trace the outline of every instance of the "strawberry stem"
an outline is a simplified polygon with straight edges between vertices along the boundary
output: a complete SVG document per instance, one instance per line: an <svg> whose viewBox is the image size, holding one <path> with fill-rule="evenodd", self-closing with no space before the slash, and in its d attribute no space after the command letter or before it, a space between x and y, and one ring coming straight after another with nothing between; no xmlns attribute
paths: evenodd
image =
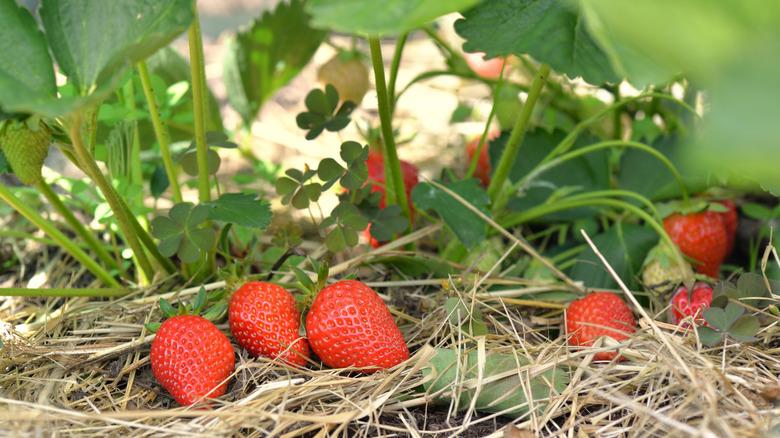
<svg viewBox="0 0 780 438"><path fill-rule="evenodd" d="M205 132L206 121L205 102L205 73L203 61L203 49L198 15L196 11L194 20L188 31L189 51L190 55L194 119L195 139L198 169L198 183L199 201L204 202L211 200L210 187L210 182L207 157L208 149Z"/></svg>
<svg viewBox="0 0 780 438"><path fill-rule="evenodd" d="M403 177L397 152L392 126L391 110L384 70L380 41L378 37L372 36L369 40L370 49L375 79L381 128L384 145L385 171L390 177L386 179L387 204L396 203L402 208L403 214L409 221L409 230L411 230L411 214L406 193L404 189Z"/></svg>
<svg viewBox="0 0 780 438"><path fill-rule="evenodd" d="M157 141L159 145L162 158L166 171L175 203L181 203L183 200L179 184L177 178L177 174L170 151L168 135L164 127L160 114L159 107L152 89L151 81L146 62L141 60L137 66L143 89L147 101L151 119Z"/></svg>
<svg viewBox="0 0 780 438"><path fill-rule="evenodd" d="M493 205L501 204L498 200L502 188L509 175L512 165L521 145L529 126L529 121L535 105L539 97L551 70L549 64L542 64L536 74L529 90L528 95L509 138L504 151L497 166L487 191Z"/></svg>

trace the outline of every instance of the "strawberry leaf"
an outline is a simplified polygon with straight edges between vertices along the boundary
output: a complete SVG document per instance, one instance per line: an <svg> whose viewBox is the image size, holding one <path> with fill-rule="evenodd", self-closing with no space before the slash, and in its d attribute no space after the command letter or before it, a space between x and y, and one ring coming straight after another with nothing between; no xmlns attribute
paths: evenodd
<svg viewBox="0 0 780 438"><path fill-rule="evenodd" d="M256 117L263 103L301 71L314 54L328 33L313 29L309 24L310 16L303 10L304 0L293 0L289 2L279 2L274 10L265 12L259 20L254 20L248 28L241 29L235 37L227 40L226 53L223 63L223 75L229 103L240 115L247 128Z"/></svg>
<svg viewBox="0 0 780 438"><path fill-rule="evenodd" d="M574 4L568 3L562 0L493 0L483 2L472 9L463 13L464 18L455 22L455 31L468 41L463 46L465 52L485 52L488 59L509 54L529 54L540 62L548 63L555 70L572 78L582 77L591 84L599 84L618 81L619 77L610 67L607 56L592 38L583 23L584 19Z"/></svg>
<svg viewBox="0 0 780 438"><path fill-rule="evenodd" d="M313 17L313 24L318 27L329 29L351 34L355 33L373 35L397 35L417 28L443 15L454 12L461 11L479 2L481 0L450 0L446 1L436 0L311 0L306 7Z"/></svg>
<svg viewBox="0 0 780 438"><path fill-rule="evenodd" d="M270 204L266 199L259 198L257 194L235 193L224 193L217 200L205 202L199 205L209 207L207 219L226 222L247 228L264 229L270 225L273 213L270 208Z"/></svg>
<svg viewBox="0 0 780 438"><path fill-rule="evenodd" d="M484 240L486 233L486 224L480 217L469 208L442 190L429 183L424 182L417 185L412 191L412 200L419 208L435 210L466 248L470 248ZM461 197L473 207L490 216L485 206L489 203L489 199L484 191L479 187L476 179L462 181L443 185L447 188Z"/></svg>
<svg viewBox="0 0 780 438"><path fill-rule="evenodd" d="M60 70L74 87L78 97L70 99L68 103L74 107L83 107L110 94L130 67L166 45L187 29L194 18L194 12L191 0L151 0L127 2L94 2L90 0L74 0L65 2L54 0L43 0L39 13L51 51L57 61Z"/></svg>
<svg viewBox="0 0 780 438"><path fill-rule="evenodd" d="M29 10L11 0L1 0L0 5L0 39L3 49L0 54L0 108L8 112L17 112L38 113L54 116L59 115L60 111L52 111L48 106L57 104L57 89L52 60L47 47L45 38Z"/></svg>

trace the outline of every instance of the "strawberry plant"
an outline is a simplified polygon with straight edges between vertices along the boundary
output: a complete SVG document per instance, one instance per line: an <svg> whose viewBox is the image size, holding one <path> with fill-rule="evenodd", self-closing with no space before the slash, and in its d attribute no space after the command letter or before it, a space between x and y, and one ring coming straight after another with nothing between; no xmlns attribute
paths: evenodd
<svg viewBox="0 0 780 438"><path fill-rule="evenodd" d="M3 295L33 296L0 306L1 387L8 397L30 398L22 383L45 371L43 395L8 406L39 409L47 394L62 394L51 415L87 434L98 411L100 426L166 433L153 392L158 382L184 407L215 396L225 399L218 421L190 414L177 417L177 428L189 419L198 433L223 433L382 435L400 430L383 422L397 414L406 429L448 404L447 433L462 433L449 423L506 425L506 436L521 426L538 435L611 433L641 423L664 435L743 436L730 426L763 434L771 421L763 421L776 375L777 268L771 231L778 215L774 109L780 17L773 7L751 3L585 0L563 6L556 0L291 0L280 2L224 38L221 76L212 77L214 63L206 63L198 7L188 0L106 2L43 0L34 12L11 0L0 0L0 160L3 227L0 263ZM16 249L23 239L28 246L61 247L63 256L29 262ZM290 168L285 153L301 149L318 157ZM276 138L267 114L284 118L293 132ZM45 164L55 155L73 166L76 177ZM194 301L175 310L162 297L194 295ZM156 325L150 304L159 300L168 320ZM264 149L270 142L285 148L279 161ZM170 45L186 32L185 57ZM48 276L76 264L55 286ZM228 327L241 355L237 365ZM83 406L92 416L67 414ZM686 410L667 409L685 399Z"/></svg>

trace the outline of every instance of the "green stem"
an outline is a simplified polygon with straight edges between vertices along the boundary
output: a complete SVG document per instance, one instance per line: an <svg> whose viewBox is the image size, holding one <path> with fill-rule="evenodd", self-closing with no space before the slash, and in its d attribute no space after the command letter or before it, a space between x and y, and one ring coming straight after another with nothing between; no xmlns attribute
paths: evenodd
<svg viewBox="0 0 780 438"><path fill-rule="evenodd" d="M154 271L151 264L138 239L138 234L133 226L135 219L132 214L128 214L130 210L111 184L105 177L92 156L85 147L81 133L81 127L84 115L80 112L76 112L73 116L70 127L70 134L75 155L81 167L96 184L101 191L113 213L128 245L136 258L141 270L146 278L152 278Z"/></svg>
<svg viewBox="0 0 780 438"><path fill-rule="evenodd" d="M375 78L382 135L385 147L384 151L386 175L390 175L390 178L386 178L388 205L393 199L401 208L407 220L411 218L410 210L404 186L400 163L397 153L392 126L392 119L382 57L380 41L378 37L369 37L369 42Z"/></svg>
<svg viewBox="0 0 780 438"><path fill-rule="evenodd" d="M527 99L522 108L517 121L508 140L504 151L497 166L487 191L492 203L496 205L503 186L507 179L513 163L528 129L529 122L534 106L538 100L545 83L550 73L550 66L547 64L542 64L536 74L529 90Z"/></svg>
<svg viewBox="0 0 780 438"><path fill-rule="evenodd" d="M149 110L157 141L159 145L163 161L171 188L175 203L181 203L183 199L177 177L176 167L174 166L170 150L168 135L161 118L158 105L153 91L147 66L145 61L140 61L138 65L139 74L148 105Z"/></svg>
<svg viewBox="0 0 780 438"><path fill-rule="evenodd" d="M51 288L41 289L19 288L0 288L0 296L15 296L38 297L118 297L126 295L132 292L132 289L119 287L113 287L111 288Z"/></svg>
<svg viewBox="0 0 780 438"><path fill-rule="evenodd" d="M499 79L493 92L493 98L491 110L485 123L485 127L471 161L465 179L470 179L476 170L483 147L488 140L489 135L490 125L496 113L496 108L501 90L501 86L503 83L502 79L504 75L504 70L506 66L506 59L502 65L502 66L502 67Z"/></svg>
<svg viewBox="0 0 780 438"><path fill-rule="evenodd" d="M36 211L27 204L22 201L9 189L4 185L0 183L0 197L13 208L48 235L105 284L114 287L118 287L119 283L100 265L89 255L77 246L75 242L60 231L50 222L44 218Z"/></svg>
<svg viewBox="0 0 780 438"><path fill-rule="evenodd" d="M201 202L211 201L210 186L210 176L208 170L208 162L207 157L208 149L205 132L206 128L205 99L205 73L203 61L203 49L198 15L196 12L194 21L188 31L189 47L191 69L195 136L198 170L198 184L199 198Z"/></svg>
<svg viewBox="0 0 780 438"><path fill-rule="evenodd" d="M118 269L117 261L108 253L103 246L91 232L85 228L81 221L77 219L70 209L66 206L55 192L51 188L48 184L43 181L39 181L36 187L64 219L68 224L83 240L89 248L93 250L100 261L110 270Z"/></svg>
<svg viewBox="0 0 780 438"><path fill-rule="evenodd" d="M388 84L388 92L390 111L391 116L394 112L396 101L395 92L398 72L400 68L400 64L404 47L408 36L408 32L400 35L396 43L395 51L391 66Z"/></svg>
<svg viewBox="0 0 780 438"><path fill-rule="evenodd" d="M611 140L598 143L569 152L542 163L532 171L521 179L516 185L518 187L523 186L527 186L530 181L537 176L550 169L566 161L596 150L615 147L626 147L638 149L646 152L652 155L666 165L668 169L672 172L681 190L682 196L686 203L689 197L683 179L672 162L665 156L654 148L639 142L618 140Z"/></svg>
<svg viewBox="0 0 780 438"><path fill-rule="evenodd" d="M626 210L636 215L657 232L674 256L676 263L680 266L685 266L683 257L679 249L672 241L657 218L655 218L643 210L636 206L620 200L600 198L594 198L583 196L576 199L562 199L551 204L547 204L528 210L517 215L513 215L510 220L502 220L500 224L503 228L507 229L545 215L565 210L584 207L591 207L595 205L601 205Z"/></svg>
<svg viewBox="0 0 780 438"><path fill-rule="evenodd" d="M130 155L130 174L127 176L131 184L143 185L143 178L141 161L140 156L140 135L137 120L137 110L135 102L135 92L134 83L132 80L127 82L122 91L123 92L124 104L130 113L130 118L135 121L133 128L133 142ZM135 207L141 207L143 204L143 198L139 196L134 199Z"/></svg>

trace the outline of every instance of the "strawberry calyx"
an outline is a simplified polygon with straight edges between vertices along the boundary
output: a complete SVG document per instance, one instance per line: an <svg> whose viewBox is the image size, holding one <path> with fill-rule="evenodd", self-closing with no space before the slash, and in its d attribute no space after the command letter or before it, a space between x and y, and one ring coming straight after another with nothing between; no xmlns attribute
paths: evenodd
<svg viewBox="0 0 780 438"><path fill-rule="evenodd" d="M172 318L176 316L189 315L200 316L209 321L214 322L223 318L227 311L227 306L224 300L226 291L224 289L215 291L209 295L206 291L202 285L195 297L195 299L186 304L180 301L176 307L162 297L159 301L161 311L166 319ZM159 329L162 323L148 323L144 325L147 331L151 333L156 333ZM207 309L206 308L208 303L217 303Z"/></svg>

